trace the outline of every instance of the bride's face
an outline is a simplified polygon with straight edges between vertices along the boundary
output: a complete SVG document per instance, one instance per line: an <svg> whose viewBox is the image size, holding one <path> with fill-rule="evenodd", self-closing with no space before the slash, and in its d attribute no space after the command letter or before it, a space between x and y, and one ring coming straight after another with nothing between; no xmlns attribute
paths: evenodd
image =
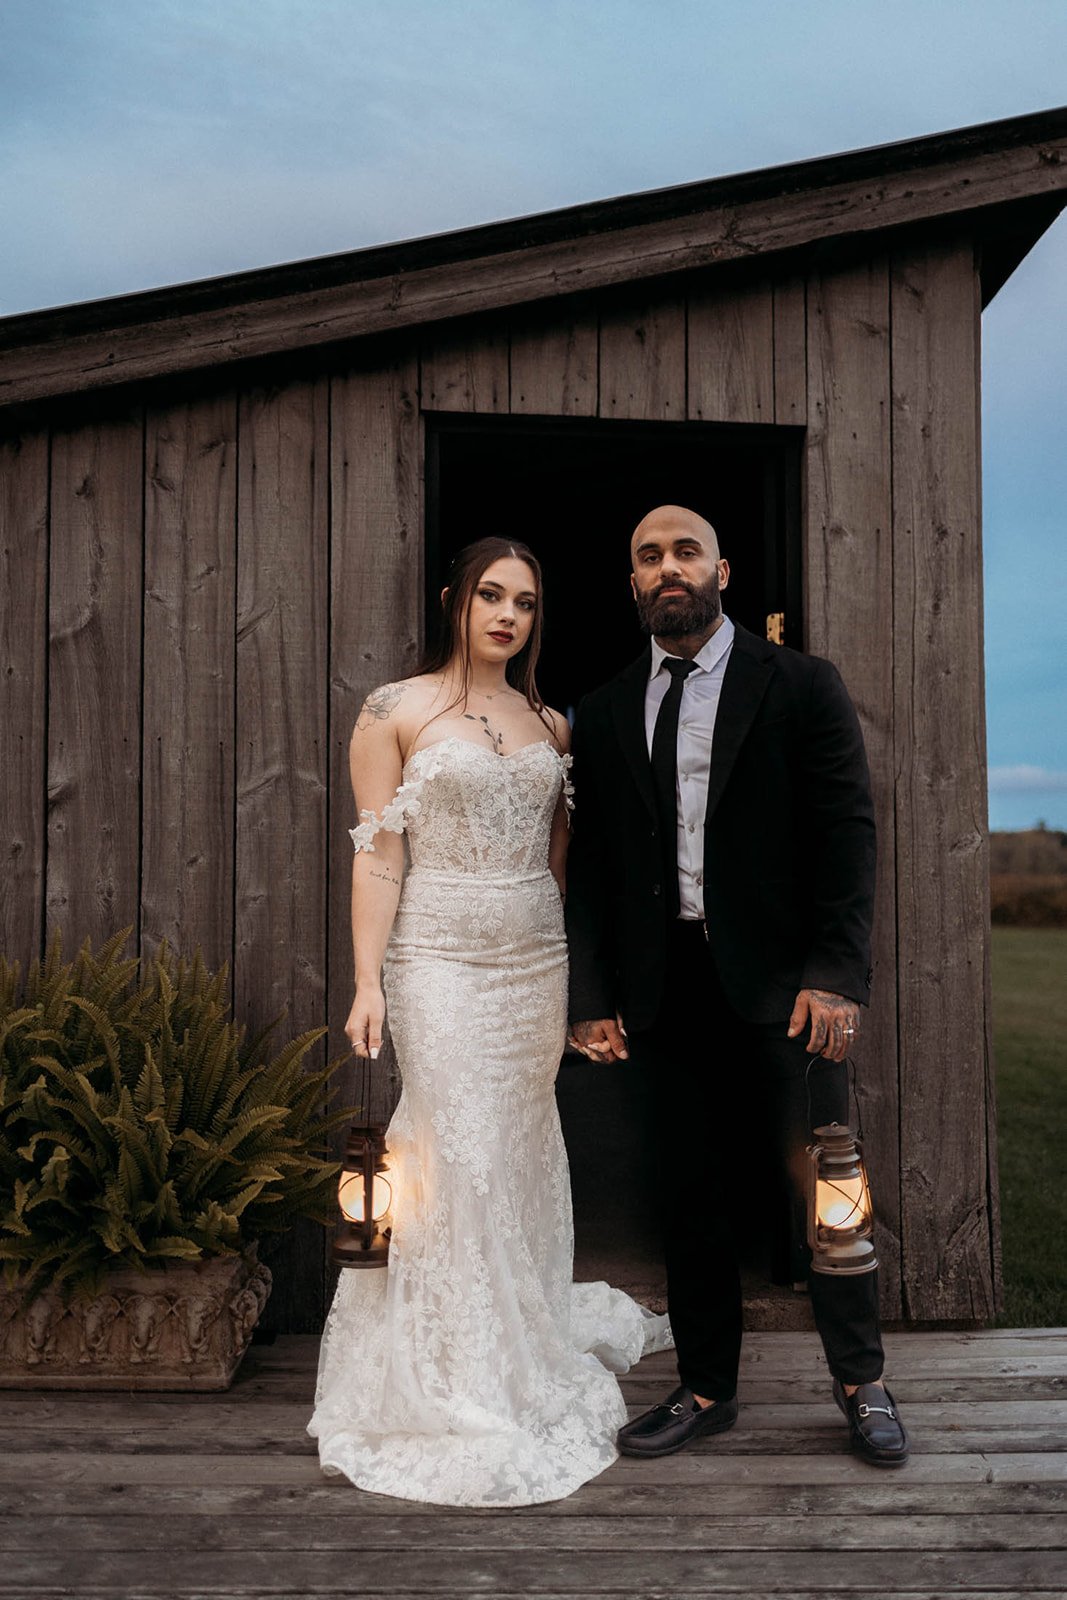
<svg viewBox="0 0 1067 1600"><path fill-rule="evenodd" d="M538 605L535 575L526 562L516 557L503 557L492 563L483 574L471 596L468 618L468 635L471 659L489 662L505 662L520 652L529 638Z"/></svg>

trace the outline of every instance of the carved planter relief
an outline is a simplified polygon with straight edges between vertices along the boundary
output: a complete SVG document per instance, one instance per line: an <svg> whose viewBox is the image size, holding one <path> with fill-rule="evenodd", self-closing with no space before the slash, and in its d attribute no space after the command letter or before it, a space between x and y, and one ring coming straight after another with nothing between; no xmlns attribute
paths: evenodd
<svg viewBox="0 0 1067 1600"><path fill-rule="evenodd" d="M230 1385L270 1293L271 1275L252 1247L241 1256L217 1257L198 1262L180 1262L144 1273L126 1269L109 1274L99 1295L74 1295L66 1306L59 1291L45 1291L24 1308L18 1291L0 1290L0 1388L45 1388L75 1390L224 1390Z"/></svg>

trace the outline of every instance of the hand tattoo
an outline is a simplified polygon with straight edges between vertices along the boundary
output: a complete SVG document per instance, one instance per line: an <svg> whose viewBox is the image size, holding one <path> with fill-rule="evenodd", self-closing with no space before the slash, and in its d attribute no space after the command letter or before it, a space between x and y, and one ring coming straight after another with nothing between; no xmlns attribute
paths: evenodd
<svg viewBox="0 0 1067 1600"><path fill-rule="evenodd" d="M827 1054L833 1059L841 1060L851 1047L859 1031L859 1009L853 1001L833 992L813 989L809 991L811 998L811 1033L807 1048L810 1054ZM815 1008L815 1002L820 1007L817 1014Z"/></svg>
<svg viewBox="0 0 1067 1600"><path fill-rule="evenodd" d="M357 728L363 731L378 721L386 720L398 703L407 686L405 683L392 683L379 686L367 696L356 723Z"/></svg>

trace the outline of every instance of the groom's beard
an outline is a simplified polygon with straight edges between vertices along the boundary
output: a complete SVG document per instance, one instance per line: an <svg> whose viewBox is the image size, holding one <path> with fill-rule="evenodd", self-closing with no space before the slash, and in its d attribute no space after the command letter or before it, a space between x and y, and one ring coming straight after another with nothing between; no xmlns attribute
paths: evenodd
<svg viewBox="0 0 1067 1600"><path fill-rule="evenodd" d="M650 595L637 591L635 599L640 624L647 633L664 638L680 638L708 631L722 614L719 578L716 570L705 585L696 586L675 578L668 587L684 587L685 595L662 598L660 589Z"/></svg>

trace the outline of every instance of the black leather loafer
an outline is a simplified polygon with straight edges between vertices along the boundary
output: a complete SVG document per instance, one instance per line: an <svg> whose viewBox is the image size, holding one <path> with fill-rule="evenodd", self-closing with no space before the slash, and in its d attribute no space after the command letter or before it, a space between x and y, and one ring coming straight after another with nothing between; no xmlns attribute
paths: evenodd
<svg viewBox="0 0 1067 1600"><path fill-rule="evenodd" d="M696 1437L725 1431L735 1424L738 1414L737 1397L702 1407L688 1387L680 1386L663 1401L622 1427L616 1438L620 1452L627 1455L652 1458L667 1455L680 1449Z"/></svg>
<svg viewBox="0 0 1067 1600"><path fill-rule="evenodd" d="M836 1378L833 1383L833 1398L848 1420L851 1448L866 1460L878 1465L901 1465L907 1460L909 1451L907 1435L895 1402L889 1390L873 1383L860 1385L851 1396L846 1394L842 1384Z"/></svg>

